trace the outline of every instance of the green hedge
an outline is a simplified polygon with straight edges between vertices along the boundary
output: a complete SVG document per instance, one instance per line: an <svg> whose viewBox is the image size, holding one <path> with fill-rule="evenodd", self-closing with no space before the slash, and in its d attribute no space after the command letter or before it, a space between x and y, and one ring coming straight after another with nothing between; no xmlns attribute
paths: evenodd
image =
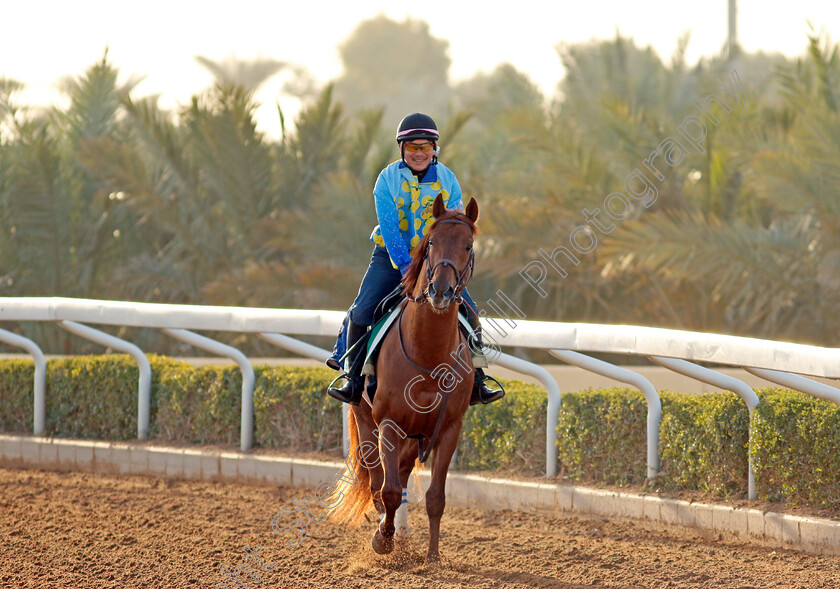
<svg viewBox="0 0 840 589"><path fill-rule="evenodd" d="M722 496L747 496L748 448L751 444L758 499L822 508L837 508L840 504L840 408L834 403L790 390L765 389L757 391L760 401L751 418L744 402L731 392L696 395L661 392L662 418L660 429L660 474L653 483L653 489L667 491L692 490ZM610 389L564 394L558 424L558 448L560 468L571 480L616 485L639 485L644 482L646 470L646 426L647 406L641 393L634 390Z"/></svg>
<svg viewBox="0 0 840 589"><path fill-rule="evenodd" d="M188 366L178 370L166 372L161 378L157 416L155 422L155 436L164 439L199 444L235 444L239 438L242 376L237 366Z"/></svg>
<svg viewBox="0 0 840 589"><path fill-rule="evenodd" d="M749 412L744 401L734 393L728 392L694 395L661 392L663 407L663 416L660 433L661 447L661 475L656 482L656 487L668 490L693 489L718 495L746 495L748 475L748 446L750 423Z"/></svg>
<svg viewBox="0 0 840 589"><path fill-rule="evenodd" d="M47 364L46 434L50 436L119 440L137 439L137 390L139 374L136 362L125 354L50 359ZM150 438L198 444L239 444L242 373L234 366L194 366L168 358L149 355L152 370ZM254 392L256 443L265 447L306 451L341 450L341 407L323 393L335 374L327 368L312 369L256 366ZM0 431L11 433L32 433L34 362L25 360L0 360Z"/></svg>
<svg viewBox="0 0 840 589"><path fill-rule="evenodd" d="M643 395L637 391L614 388L563 394L558 422L558 464L560 473L574 481L586 481L610 484L638 484L644 481L646 470L646 405Z"/></svg>
<svg viewBox="0 0 840 589"><path fill-rule="evenodd" d="M747 483L747 450L750 427L758 494L763 499L819 507L837 507L840 493L840 406L788 390L759 390L760 402L751 419L743 401L732 393L688 395L662 391L662 419L660 433L661 473L651 484L656 491L692 490L723 496L746 496ZM641 485L645 482L647 405L641 392L617 388L564 393L557 425L559 468L563 480L618 485ZM47 434L52 436L120 440L136 438L138 370L134 361L125 355L49 359L47 378ZM163 357L149 356L152 368L151 438L197 444L238 445L240 432L241 374L236 366L194 366ZM317 452L340 457L341 406L323 393L335 373L325 368L259 366L255 368L255 441L259 447L298 452ZM456 468L542 476L545 471L546 394L541 387L507 380L508 396L500 402L467 410L456 462ZM0 361L0 432L31 433L33 362L21 360Z"/></svg>
<svg viewBox="0 0 840 589"><path fill-rule="evenodd" d="M10 433L31 433L33 424L33 392L34 362L25 360L2 360L0 364L0 431Z"/></svg>
<svg viewBox="0 0 840 589"><path fill-rule="evenodd" d="M722 495L745 494L747 487L747 449L749 426L749 413L743 401L732 393L689 395L661 391L662 417L660 428L660 474L653 483L653 488L667 491L687 489ZM557 427L560 467L570 479L614 485L641 485L645 483L647 468L647 404L641 392L629 389L614 388L564 394Z"/></svg>
<svg viewBox="0 0 840 589"><path fill-rule="evenodd" d="M761 401L754 411L752 447L757 489L762 499L834 509L840 506L840 406L796 391L761 390L758 394Z"/></svg>
<svg viewBox="0 0 840 589"><path fill-rule="evenodd" d="M337 373L326 368L263 367L256 369L255 396L255 440L260 446L295 451L333 451L338 454L342 449L341 404L326 395L326 389Z"/></svg>
<svg viewBox="0 0 840 589"><path fill-rule="evenodd" d="M47 360L45 433L50 436L122 440L135 439L137 434L137 392L139 372L136 362L126 355L95 355L52 359ZM8 360L0 362L0 431L20 433L32 432L34 362L25 360ZM161 378L173 370L189 368L188 364L177 362L169 358L150 355L149 360L152 366L151 401L151 420L154 425Z"/></svg>
<svg viewBox="0 0 840 589"><path fill-rule="evenodd" d="M463 470L478 470L513 471L531 475L544 475L546 451L545 439L547 395L541 387L517 381L503 381L507 395L500 401L484 406L473 407L468 410L463 421L461 437L458 448L455 466Z"/></svg>

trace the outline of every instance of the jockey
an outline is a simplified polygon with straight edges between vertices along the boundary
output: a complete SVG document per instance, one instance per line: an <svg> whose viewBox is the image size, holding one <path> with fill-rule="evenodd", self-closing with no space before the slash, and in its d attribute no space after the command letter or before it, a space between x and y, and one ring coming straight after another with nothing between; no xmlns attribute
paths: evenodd
<svg viewBox="0 0 840 589"><path fill-rule="evenodd" d="M378 223L369 238L375 243L373 253L356 298L348 313L346 328L346 349L351 349L356 342L364 336L373 322L374 310L381 301L398 286L411 260L410 252L428 231L434 219L431 214L432 204L436 195L441 194L447 209L463 209L461 188L454 173L437 160L439 135L435 122L427 114L415 113L403 118L398 127L396 141L400 148L401 159L390 164L379 173L373 192ZM361 373L361 362L357 362L358 355L366 353L361 344L347 355L345 382L342 387L330 387L327 394L343 402L359 405L364 388L364 379ZM501 399L505 394L503 389L491 390L484 384L485 376L482 368L476 367L474 384L470 404L489 403ZM474 343L481 349L481 332L476 306L465 289L461 296L471 309L466 313L477 337ZM335 355L327 363L331 368L340 369L336 359L343 347L340 333Z"/></svg>

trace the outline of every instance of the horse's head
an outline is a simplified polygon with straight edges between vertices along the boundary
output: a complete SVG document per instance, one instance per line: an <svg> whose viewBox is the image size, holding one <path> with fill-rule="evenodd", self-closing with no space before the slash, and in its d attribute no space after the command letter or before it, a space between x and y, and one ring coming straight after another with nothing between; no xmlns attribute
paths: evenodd
<svg viewBox="0 0 840 589"><path fill-rule="evenodd" d="M471 198L465 213L455 210L447 210L440 194L434 200L432 214L435 220L428 233L414 250L412 263L406 273L404 281L406 294L415 298L423 296L435 310L445 311L453 300L459 301L461 292L471 277L474 259L473 238L477 230L475 224L478 217L478 206L474 198ZM422 266L425 266L425 280L418 285ZM413 292L419 288L423 289L421 294Z"/></svg>

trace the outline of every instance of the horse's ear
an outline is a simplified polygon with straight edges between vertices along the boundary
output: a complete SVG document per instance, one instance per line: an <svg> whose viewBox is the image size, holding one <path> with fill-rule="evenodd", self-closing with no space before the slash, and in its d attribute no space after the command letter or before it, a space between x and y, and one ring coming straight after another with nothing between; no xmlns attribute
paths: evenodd
<svg viewBox="0 0 840 589"><path fill-rule="evenodd" d="M432 213L434 218L437 218L443 214L446 210L445 205L443 201L442 194L439 193L435 198L433 205Z"/></svg>
<svg viewBox="0 0 840 589"><path fill-rule="evenodd" d="M471 197L465 211L468 218L474 223L477 221L479 214L479 209L477 203L474 198Z"/></svg>

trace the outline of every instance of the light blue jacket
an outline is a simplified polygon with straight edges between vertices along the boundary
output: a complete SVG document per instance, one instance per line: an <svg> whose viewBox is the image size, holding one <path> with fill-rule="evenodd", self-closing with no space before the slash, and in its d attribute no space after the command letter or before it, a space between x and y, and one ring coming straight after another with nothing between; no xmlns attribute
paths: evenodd
<svg viewBox="0 0 840 589"><path fill-rule="evenodd" d="M400 160L390 164L379 174L373 191L378 223L369 238L376 244L386 249L395 267L403 274L411 260L410 252L428 232L433 221L432 212L432 205L436 196L441 194L447 209L463 209L461 188L454 173L438 161L431 165L420 183L410 169Z"/></svg>

